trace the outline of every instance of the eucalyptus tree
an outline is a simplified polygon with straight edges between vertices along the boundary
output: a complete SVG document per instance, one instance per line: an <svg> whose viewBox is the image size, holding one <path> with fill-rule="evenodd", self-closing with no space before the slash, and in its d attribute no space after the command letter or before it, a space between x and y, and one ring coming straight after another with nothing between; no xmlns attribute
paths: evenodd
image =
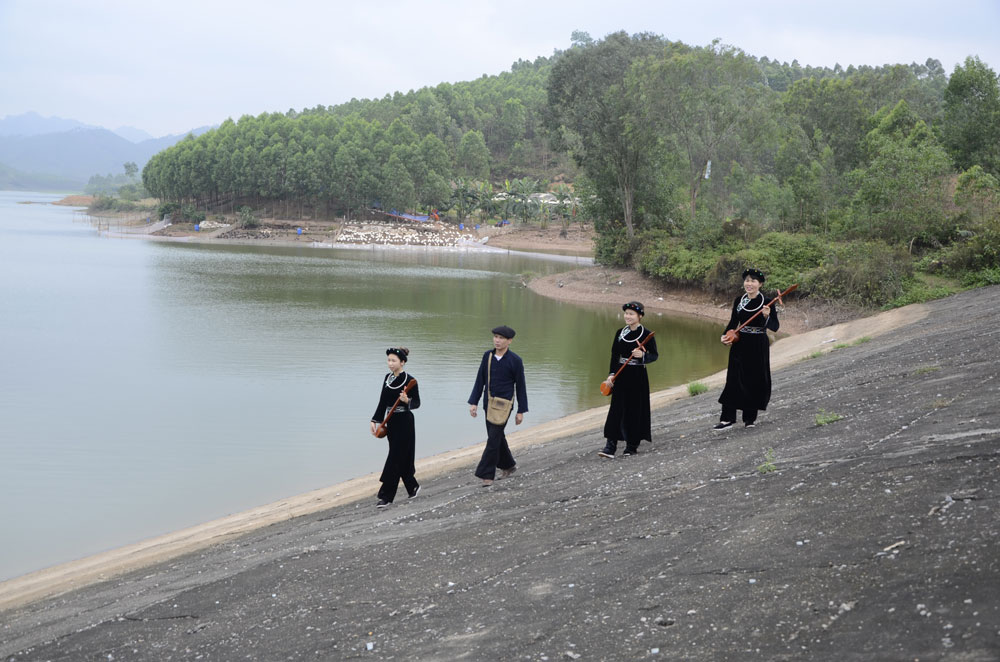
<svg viewBox="0 0 1000 662"><path fill-rule="evenodd" d="M412 208L416 201L417 193L416 188L404 163L397 153L393 153L388 162L383 168L381 182L379 188L381 201L384 209L390 210L394 209L401 212Z"/></svg>
<svg viewBox="0 0 1000 662"><path fill-rule="evenodd" d="M816 158L828 144L832 149L834 160L839 171L846 172L858 166L863 158L861 142L870 129L870 113L865 107L862 92L849 80L810 78L796 81L782 97L782 105L785 113L800 126L809 145L809 158Z"/></svg>
<svg viewBox="0 0 1000 662"><path fill-rule="evenodd" d="M867 166L850 173L856 188L853 203L857 228L869 236L892 242L921 240L933 242L943 238L948 185L946 177L951 171L950 159L926 124L911 111L905 101L901 101L893 108L879 113L877 126L865 138L865 149L870 158Z"/></svg>
<svg viewBox="0 0 1000 662"><path fill-rule="evenodd" d="M490 153L487 147L482 133L477 130L470 130L463 135L460 143L457 162L458 170L465 176L473 179L484 180L489 179L490 173Z"/></svg>
<svg viewBox="0 0 1000 662"><path fill-rule="evenodd" d="M944 92L944 116L941 126L942 139L959 169L966 170L975 165L979 165L990 174L1000 175L1000 86L996 73L978 58L969 56L962 66L957 64Z"/></svg>
<svg viewBox="0 0 1000 662"><path fill-rule="evenodd" d="M768 130L769 100L773 99L772 92L764 86L761 70L754 60L738 49L714 42L711 46L649 58L635 64L627 82L630 128L660 134L674 153L682 154L685 163L690 220L695 221L699 193L704 182L709 179L713 165L717 171L727 162L732 162L743 147L758 140Z"/></svg>
<svg viewBox="0 0 1000 662"><path fill-rule="evenodd" d="M347 218L350 218L352 209L358 209L366 205L372 192L376 185L374 181L374 172L377 166L369 149L353 141L341 146L336 153L334 160L334 169L333 192L345 205Z"/></svg>
<svg viewBox="0 0 1000 662"><path fill-rule="evenodd" d="M632 65L643 58L675 48L672 44L655 35L646 33L630 36L624 32L616 32L595 43L584 33L576 33L574 45L560 56L552 68L547 85L548 115L546 122L556 149L569 152L595 185L595 194L607 201L604 209L617 209L630 242L636 236L636 199L643 169L649 167L656 145L626 120L634 109L624 93L625 79Z"/></svg>

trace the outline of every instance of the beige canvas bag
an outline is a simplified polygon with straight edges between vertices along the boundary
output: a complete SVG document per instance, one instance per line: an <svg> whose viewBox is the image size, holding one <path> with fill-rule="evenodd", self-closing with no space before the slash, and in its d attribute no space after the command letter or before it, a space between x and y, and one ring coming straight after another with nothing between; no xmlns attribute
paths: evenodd
<svg viewBox="0 0 1000 662"><path fill-rule="evenodd" d="M487 392L487 405L486 418L488 422L497 425L503 425L507 422L513 407L513 400L492 396L490 393L490 379L493 357L492 352L488 359Z"/></svg>

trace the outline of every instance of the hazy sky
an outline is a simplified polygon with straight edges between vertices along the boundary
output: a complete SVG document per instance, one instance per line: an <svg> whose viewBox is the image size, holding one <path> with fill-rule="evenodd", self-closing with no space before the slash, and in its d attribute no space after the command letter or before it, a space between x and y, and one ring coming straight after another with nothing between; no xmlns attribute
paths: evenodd
<svg viewBox="0 0 1000 662"><path fill-rule="evenodd" d="M968 55L977 55L996 71L1000 68L1000 0L963 0L959 2L879 0L721 0L702 2L670 0L476 1L322 0L0 0L0 117L31 111L113 128L130 125L160 136L247 115L337 103L500 73L518 59L532 59L569 46L572 30L584 30L597 40L612 31L651 32L693 45L706 45L716 37L753 55L819 66L923 62L930 57L940 60L948 73Z"/></svg>

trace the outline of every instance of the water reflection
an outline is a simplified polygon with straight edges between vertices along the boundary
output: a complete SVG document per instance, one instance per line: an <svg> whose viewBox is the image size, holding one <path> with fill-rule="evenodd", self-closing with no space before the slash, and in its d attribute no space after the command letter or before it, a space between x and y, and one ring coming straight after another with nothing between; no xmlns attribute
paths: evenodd
<svg viewBox="0 0 1000 662"><path fill-rule="evenodd" d="M512 349L525 359L530 408L527 426L606 402L596 387L606 375L611 339L621 323L618 306L577 306L541 298L522 286L519 273L545 274L572 268L572 263L546 261L515 255L419 250L336 250L302 247L206 246L98 238L87 226L73 223L71 211L44 205L14 205L19 194L0 194L0 277L4 282L0 398L0 500L20 507L0 512L0 530L17 543L0 552L0 579L207 520L380 469L385 441L372 439L366 425L376 405L388 345L405 345L412 350L407 369L420 379L423 405L416 414L418 456L426 456L483 440L482 418L471 420L465 407L480 354L491 346L490 328L504 322L518 330ZM720 369L726 363L717 325L651 313L645 322L656 331L661 359L649 369L653 389L685 382Z"/></svg>

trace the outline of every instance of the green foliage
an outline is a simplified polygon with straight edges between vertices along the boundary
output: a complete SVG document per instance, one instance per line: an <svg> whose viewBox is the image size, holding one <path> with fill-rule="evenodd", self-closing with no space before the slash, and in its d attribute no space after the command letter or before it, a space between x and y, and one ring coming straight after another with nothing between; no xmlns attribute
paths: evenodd
<svg viewBox="0 0 1000 662"><path fill-rule="evenodd" d="M845 417L836 413L826 411L822 409L815 415L815 422L817 426L823 426L843 419Z"/></svg>
<svg viewBox="0 0 1000 662"><path fill-rule="evenodd" d="M648 135L648 123L633 122L630 115L633 105L626 93L626 80L633 63L674 46L656 35L616 32L597 42L592 40L579 43L561 56L554 64L546 86L548 99L547 125L556 147L570 154L586 174L595 193L602 201L595 218L607 222L620 220L630 246L643 221L635 212L646 204L645 198L656 199L661 193L648 183L657 157L658 142Z"/></svg>
<svg viewBox="0 0 1000 662"><path fill-rule="evenodd" d="M803 279L803 291L827 300L836 300L863 307L882 306L903 294L907 280L912 276L912 264L906 252L901 248L895 248L879 241L865 242L858 241L835 245L825 257L821 264Z"/></svg>
<svg viewBox="0 0 1000 662"><path fill-rule="evenodd" d="M687 389L689 396L695 396L699 395L708 391L708 387L704 384L700 382L693 382L687 385Z"/></svg>
<svg viewBox="0 0 1000 662"><path fill-rule="evenodd" d="M638 268L646 274L660 278L670 283L701 286L717 259L715 252L709 249L690 249L678 239L673 238L661 231L646 239L644 246L638 257Z"/></svg>
<svg viewBox="0 0 1000 662"><path fill-rule="evenodd" d="M954 289L943 286L934 286L928 285L921 281L916 279L910 279L904 286L904 292L891 301L885 304L882 308L889 309L896 308L916 303L921 303L932 300L943 298L955 293Z"/></svg>
<svg viewBox="0 0 1000 662"><path fill-rule="evenodd" d="M962 275L969 271L973 273L1000 268L1000 213L996 213L993 217L986 220L976 228L976 232L969 232L972 236L962 237L951 247L947 251L942 261L946 269L956 275Z"/></svg>
<svg viewBox="0 0 1000 662"><path fill-rule="evenodd" d="M665 50L656 56L637 61L626 83L627 93L631 100L631 128L643 130L644 143L655 146L660 139L671 152L682 155L686 161L682 180L687 189L688 213L691 221L695 221L702 186L711 176L707 163L714 160L716 167L724 171L719 160L722 155L736 155L754 148L756 142L769 135L773 118L769 105L776 97L764 86L762 73L755 60L735 47L721 45L717 40L705 48Z"/></svg>
<svg viewBox="0 0 1000 662"><path fill-rule="evenodd" d="M630 240L623 225L617 222L617 228L611 229L605 227L597 236L595 240L595 260L600 264L612 266L631 266L633 252L638 243L634 238Z"/></svg>
<svg viewBox="0 0 1000 662"><path fill-rule="evenodd" d="M732 293L745 266L756 266L769 274L767 288L801 282L802 294L869 307L927 299L941 291L910 280L914 259L969 286L997 281L1000 205L1000 95L996 74L976 58L968 58L949 79L939 61L929 59L923 64L822 68L758 59L718 42L696 48L655 35L617 32L599 40L575 32L569 49L531 62L519 61L499 75L333 106L243 117L156 154L142 171L142 185L134 181L135 164L126 164L119 197L138 200L146 190L166 203L191 204L196 211L233 212L239 208L296 210L301 215L350 217L370 209L454 209L458 220L503 218L544 224L582 219L594 222L597 260L602 264L632 266L668 282ZM543 211L531 196L552 181L567 183L557 208Z"/></svg>
<svg viewBox="0 0 1000 662"><path fill-rule="evenodd" d="M852 202L855 216L854 231L867 238L896 242L905 242L917 238L927 242L940 241L947 233L947 217L943 210L948 197L945 175L951 170L950 159L923 121L912 112L904 101L900 101L891 111L883 113L877 126L865 137L864 146L870 157L869 166L852 171L850 178L856 189Z"/></svg>
<svg viewBox="0 0 1000 662"><path fill-rule="evenodd" d="M943 94L944 110L941 130L942 138L959 169L965 170L977 164L991 174L1000 175L1000 83L995 72L977 57L971 56L966 58L964 65L957 65Z"/></svg>
<svg viewBox="0 0 1000 662"><path fill-rule="evenodd" d="M127 212L140 210L146 208L133 201L118 198L105 194L98 194L88 208L88 213L95 213L103 211L118 212Z"/></svg>
<svg viewBox="0 0 1000 662"><path fill-rule="evenodd" d="M197 209L193 204L185 204L180 207L179 219L194 223L200 223L204 221L206 217L205 212Z"/></svg>
<svg viewBox="0 0 1000 662"><path fill-rule="evenodd" d="M308 215L351 214L380 202L383 208L409 209L418 204L443 208L449 204L451 182L458 177L486 180L492 172L511 177L505 169L514 137L519 145L519 169L549 178L554 172L575 175L567 156L552 153L541 122L546 113L544 88L552 62L546 57L532 62L517 62L508 72L453 85L449 83L375 100L355 100L339 106L241 117L237 122L230 120L197 138L191 137L154 156L142 171L142 181L151 194L165 201L192 202L201 209L236 208L245 205L260 208L281 204Z"/></svg>
<svg viewBox="0 0 1000 662"><path fill-rule="evenodd" d="M754 267L762 270L768 276L765 284L767 289L777 288L782 290L801 280L802 274L818 267L832 246L816 235L796 234L781 232L772 232L763 236L750 247L736 254L742 260L745 267ZM734 272L735 280L733 284L737 287L743 268L738 271Z"/></svg>
<svg viewBox="0 0 1000 662"><path fill-rule="evenodd" d="M1000 267L996 268L989 268L981 269L977 271L969 272L963 275L962 284L967 287L982 287L1000 284Z"/></svg>
<svg viewBox="0 0 1000 662"><path fill-rule="evenodd" d="M241 223L244 228L253 229L259 227L259 222L254 213L253 209L248 206L242 206L239 210L239 215Z"/></svg>
<svg viewBox="0 0 1000 662"><path fill-rule="evenodd" d="M983 170L979 165L974 165L958 177L954 197L954 203L958 206L965 207L973 211L975 220L982 222L1000 211L1000 183L997 178Z"/></svg>
<svg viewBox="0 0 1000 662"><path fill-rule="evenodd" d="M162 220L167 216L176 213L180 208L180 204L176 202L163 202L158 207L157 211L159 219Z"/></svg>
<svg viewBox="0 0 1000 662"><path fill-rule="evenodd" d="M117 196L126 201L137 201L147 196L146 190L136 178L138 167L134 162L126 162L123 166L124 173L113 175L102 176L98 174L92 175L84 189L85 193L96 196Z"/></svg>
<svg viewBox="0 0 1000 662"><path fill-rule="evenodd" d="M775 453L773 448L768 448L764 454L764 462L757 466L757 471L762 474L765 474L777 471L777 467L775 464Z"/></svg>

